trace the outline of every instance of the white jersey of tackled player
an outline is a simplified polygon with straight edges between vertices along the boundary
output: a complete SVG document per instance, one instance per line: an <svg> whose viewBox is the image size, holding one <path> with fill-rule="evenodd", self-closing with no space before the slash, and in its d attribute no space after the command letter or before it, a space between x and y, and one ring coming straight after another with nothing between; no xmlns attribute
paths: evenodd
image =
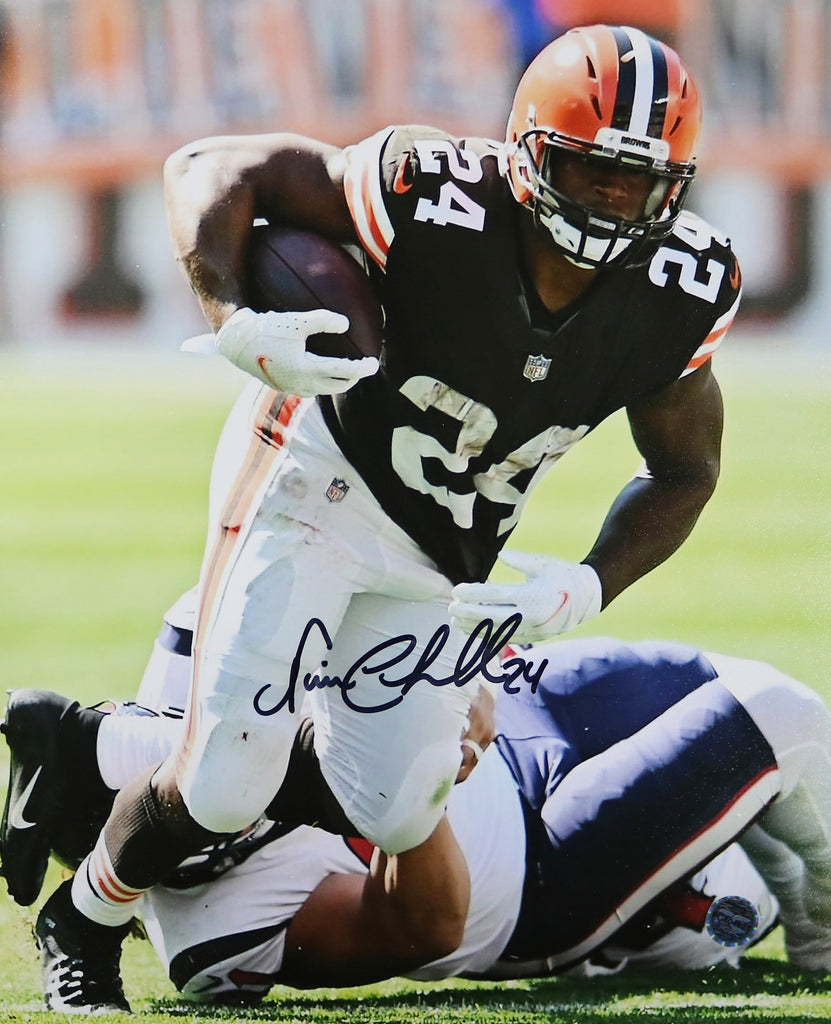
<svg viewBox="0 0 831 1024"><path fill-rule="evenodd" d="M344 839L304 825L262 847L242 863L206 885L185 890L157 887L144 902L143 915L149 936L167 971L181 952L220 938L262 930L263 942L210 964L203 973L193 977L184 990L190 995L216 996L219 992L239 990L241 980L249 990L258 974L265 989L275 982L283 959L286 927L316 886L331 873L363 873L367 866ZM471 883L471 902L463 942L456 952L413 973L413 977L428 979L486 970L499 956L514 929L521 900L525 851L524 824L516 788L507 766L493 744L467 781L454 789L449 801L448 816L469 868Z"/></svg>

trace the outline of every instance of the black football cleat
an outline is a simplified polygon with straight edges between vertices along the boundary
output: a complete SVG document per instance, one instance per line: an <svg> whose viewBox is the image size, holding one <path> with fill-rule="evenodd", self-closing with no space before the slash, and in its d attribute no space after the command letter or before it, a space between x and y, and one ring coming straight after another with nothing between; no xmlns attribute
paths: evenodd
<svg viewBox="0 0 831 1024"><path fill-rule="evenodd" d="M70 1014L96 1015L132 1012L124 994L120 973L121 943L130 929L130 924L114 928L95 924L82 915L74 906L71 899L71 880L66 880L49 898L38 916L35 929L42 960L42 981L46 1007L52 1011Z"/></svg>
<svg viewBox="0 0 831 1024"><path fill-rule="evenodd" d="M0 861L10 895L19 905L28 906L39 896L48 864L51 844L51 829L62 804L65 791L65 771L60 762L58 743L61 719L78 708L78 703L51 692L33 689L19 689L10 692L5 718L0 729L4 733L10 752L9 784L0 829Z"/></svg>

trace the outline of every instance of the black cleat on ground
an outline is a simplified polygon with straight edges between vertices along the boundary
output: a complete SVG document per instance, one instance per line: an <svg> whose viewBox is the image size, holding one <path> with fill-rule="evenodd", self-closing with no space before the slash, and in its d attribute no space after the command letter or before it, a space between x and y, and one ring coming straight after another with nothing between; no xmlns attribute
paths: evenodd
<svg viewBox="0 0 831 1024"><path fill-rule="evenodd" d="M49 898L39 914L35 928L42 959L42 977L44 997L47 1008L53 1011L70 1014L98 1015L118 1012L131 1013L130 1006L124 994L119 971L122 941L130 929L130 924L114 928L97 925L86 918L73 906L71 898L71 880L66 880Z"/></svg>
<svg viewBox="0 0 831 1024"><path fill-rule="evenodd" d="M60 763L58 739L62 718L78 708L78 703L51 692L33 689L21 689L10 692L5 718L0 729L4 733L10 752L10 769L8 790L0 830L0 861L10 895L19 905L31 905L40 893L50 854L52 825L62 804L65 791L65 768Z"/></svg>

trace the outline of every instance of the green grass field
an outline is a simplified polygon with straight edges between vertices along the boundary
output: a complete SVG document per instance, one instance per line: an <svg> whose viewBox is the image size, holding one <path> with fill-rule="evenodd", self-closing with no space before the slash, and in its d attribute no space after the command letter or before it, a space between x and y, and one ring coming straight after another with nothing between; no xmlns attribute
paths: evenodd
<svg viewBox="0 0 831 1024"><path fill-rule="evenodd" d="M218 361L179 356L141 360L97 355L26 358L0 355L0 434L3 500L0 504L0 662L4 687L51 687L91 703L106 696L126 697L135 691L163 610L196 579L203 541L208 473L215 439L242 377ZM620 598L583 632L682 639L713 649L772 661L831 697L829 568L831 564L831 479L828 462L831 391L828 359L768 352L751 359L738 343L717 365L728 405L723 477L717 493L683 551ZM433 986L397 982L353 992L274 993L261 1011L214 1014L178 1002L146 943L129 941L124 955L127 996L148 1021L254 1019L321 1022L343 1021L590 1022L794 1021L831 1019L829 982L788 970L775 933L741 971L666 978L636 977L483 985L455 981ZM590 544L613 495L638 464L622 418L618 416L581 444L551 473L534 497L511 546L579 558ZM3 899L0 910L0 1021L30 1021L42 1016L37 959L30 931L34 915ZM6 779L5 750L1 750L0 778Z"/></svg>

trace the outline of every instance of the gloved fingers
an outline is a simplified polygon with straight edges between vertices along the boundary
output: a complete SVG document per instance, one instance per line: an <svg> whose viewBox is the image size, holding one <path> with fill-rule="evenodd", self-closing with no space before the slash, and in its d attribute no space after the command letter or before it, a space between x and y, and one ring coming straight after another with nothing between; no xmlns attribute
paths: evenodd
<svg viewBox="0 0 831 1024"><path fill-rule="evenodd" d="M297 394L314 395L328 394L333 395L343 393L355 385L359 380L376 372L379 365L377 359L370 357L354 360L325 357L309 357L316 360L323 360L324 365L319 368L310 365L308 360L304 361L303 370L295 373L293 378L285 377L286 383L285 390L294 390ZM290 386L290 379L295 382Z"/></svg>
<svg viewBox="0 0 831 1024"><path fill-rule="evenodd" d="M482 621L487 619L493 622L497 627L504 623L510 617L517 614L517 606L510 604L497 604L484 606L478 603L453 602L450 606L449 612L452 623L466 633L473 632Z"/></svg>
<svg viewBox="0 0 831 1024"><path fill-rule="evenodd" d="M304 357L308 370L318 375L322 378L354 382L377 372L380 364L376 357L368 356L355 359L336 357L321 356L306 352Z"/></svg>
<svg viewBox="0 0 831 1024"><path fill-rule="evenodd" d="M338 334L345 333L349 328L350 323L348 317L340 313L322 308L295 314L299 317L303 317L306 336L318 333L333 333Z"/></svg>
<svg viewBox="0 0 831 1024"><path fill-rule="evenodd" d="M220 344L240 343L244 340L284 344L304 340L315 333L344 333L349 327L349 320L345 315L323 308L305 311L289 311L281 312L272 310L257 314L248 307L242 307L234 312L216 332Z"/></svg>
<svg viewBox="0 0 831 1024"><path fill-rule="evenodd" d="M509 567L526 575L529 579L537 577L548 567L558 560L553 559L537 554L515 550L503 550L499 555L499 560Z"/></svg>
<svg viewBox="0 0 831 1024"><path fill-rule="evenodd" d="M472 604L491 605L509 604L515 601L521 588L526 587L525 583L508 584L504 583L471 583L455 585L452 592L454 599Z"/></svg>

